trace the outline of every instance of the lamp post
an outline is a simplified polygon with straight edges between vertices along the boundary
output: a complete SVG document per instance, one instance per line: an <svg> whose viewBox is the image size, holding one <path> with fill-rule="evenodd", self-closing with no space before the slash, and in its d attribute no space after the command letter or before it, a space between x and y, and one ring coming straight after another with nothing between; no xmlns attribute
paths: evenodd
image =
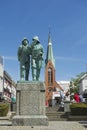
<svg viewBox="0 0 87 130"><path fill-rule="evenodd" d="M71 95L72 91L71 93L72 85L72 81L70 81L70 87L69 85L70 91L70 102L71 100Z"/></svg>

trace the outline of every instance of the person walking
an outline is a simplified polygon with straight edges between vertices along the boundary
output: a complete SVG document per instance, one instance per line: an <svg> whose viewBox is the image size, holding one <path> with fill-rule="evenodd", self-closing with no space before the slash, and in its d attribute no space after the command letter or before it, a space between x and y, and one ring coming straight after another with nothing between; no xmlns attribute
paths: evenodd
<svg viewBox="0 0 87 130"><path fill-rule="evenodd" d="M76 102L80 102L79 94L77 93L74 94L74 99Z"/></svg>

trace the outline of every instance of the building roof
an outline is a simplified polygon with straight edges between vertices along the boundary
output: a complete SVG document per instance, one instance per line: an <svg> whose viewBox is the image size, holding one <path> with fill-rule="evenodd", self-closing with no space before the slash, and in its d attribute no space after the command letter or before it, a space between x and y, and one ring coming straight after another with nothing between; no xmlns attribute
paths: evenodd
<svg viewBox="0 0 87 130"><path fill-rule="evenodd" d="M85 78L87 77L87 74L85 74L80 78L79 82L80 82Z"/></svg>
<svg viewBox="0 0 87 130"><path fill-rule="evenodd" d="M65 84L70 84L70 81L57 81L58 83Z"/></svg>
<svg viewBox="0 0 87 130"><path fill-rule="evenodd" d="M71 81L57 81L57 82L64 90L65 91L67 92L69 90L70 82Z"/></svg>
<svg viewBox="0 0 87 130"><path fill-rule="evenodd" d="M50 61L51 61L55 69L55 62L53 54L52 43L50 33L50 32L49 30L48 41L47 51L46 60L46 65L50 59Z"/></svg>
<svg viewBox="0 0 87 130"><path fill-rule="evenodd" d="M4 70L4 78L8 79L11 83L12 82L12 78L11 77L7 72L7 71Z"/></svg>
<svg viewBox="0 0 87 130"><path fill-rule="evenodd" d="M16 87L16 84L14 80L13 81L10 75L9 75L7 71L4 70L4 78L8 80L8 81L12 83L12 85Z"/></svg>

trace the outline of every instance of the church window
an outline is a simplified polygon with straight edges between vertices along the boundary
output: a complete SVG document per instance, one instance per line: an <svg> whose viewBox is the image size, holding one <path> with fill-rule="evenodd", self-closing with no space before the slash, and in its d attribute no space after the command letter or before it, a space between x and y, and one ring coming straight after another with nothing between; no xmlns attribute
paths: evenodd
<svg viewBox="0 0 87 130"><path fill-rule="evenodd" d="M48 83L50 86L53 82L53 78L52 69L50 68L48 68Z"/></svg>

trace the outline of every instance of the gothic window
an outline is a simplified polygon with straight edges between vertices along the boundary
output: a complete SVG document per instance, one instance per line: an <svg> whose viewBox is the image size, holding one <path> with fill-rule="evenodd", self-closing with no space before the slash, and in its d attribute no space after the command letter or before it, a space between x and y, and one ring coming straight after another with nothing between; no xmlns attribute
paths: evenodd
<svg viewBox="0 0 87 130"><path fill-rule="evenodd" d="M50 68L48 68L48 83L50 86L53 82L53 78L52 69Z"/></svg>

